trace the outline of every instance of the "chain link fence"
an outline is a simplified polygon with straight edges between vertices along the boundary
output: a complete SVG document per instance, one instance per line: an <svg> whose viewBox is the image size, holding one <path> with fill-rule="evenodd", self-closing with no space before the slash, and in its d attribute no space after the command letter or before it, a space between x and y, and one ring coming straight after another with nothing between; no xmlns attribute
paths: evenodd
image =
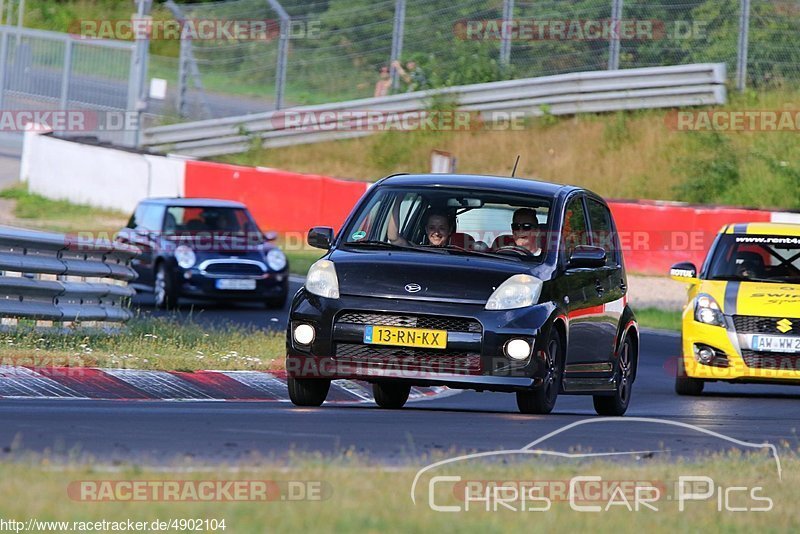
<svg viewBox="0 0 800 534"><path fill-rule="evenodd" d="M800 77L800 0L353 0L305 2L286 0L280 2L291 20L288 33L280 26L279 15L266 0L234 0L179 5L188 20L260 20L269 22L268 39L221 42L191 41L191 55L182 47L181 59L153 57L150 68L170 77L182 88L178 114L197 118L263 111L281 106L332 102L374 96L384 69L399 59L399 68L391 67L391 92L583 71L725 61L731 80L741 88L795 85ZM281 35L287 38L285 86L279 77ZM276 102L276 94L283 95L284 103ZM409 73L408 61L417 64Z"/></svg>

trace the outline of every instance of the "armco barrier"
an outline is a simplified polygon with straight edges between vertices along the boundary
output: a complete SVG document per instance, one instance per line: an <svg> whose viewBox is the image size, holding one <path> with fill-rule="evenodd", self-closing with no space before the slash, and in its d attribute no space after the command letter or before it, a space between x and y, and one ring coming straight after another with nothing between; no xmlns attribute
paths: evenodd
<svg viewBox="0 0 800 534"><path fill-rule="evenodd" d="M721 63L582 72L452 87L337 103L298 107L285 110L154 127L144 131L144 145L157 150L198 157L206 157L247 152L256 138L264 147L273 148L298 144L345 139L370 135L374 130L354 127L354 114L368 114L398 129L403 121L399 114L420 112L429 108L433 99L440 98L457 101L460 110L480 114L485 119L491 119L491 113L509 114L517 112L532 116L541 116L545 107L554 115L722 104L726 102L726 66ZM287 116L312 118L317 127L309 128L306 120L287 120Z"/></svg>
<svg viewBox="0 0 800 534"><path fill-rule="evenodd" d="M370 184L364 182L346 181L324 176L295 173L274 169L244 167L206 162L186 161L185 189L187 197L210 197L245 202L261 228L282 232L295 231L305 232L311 225L323 225L338 228Z"/></svg>
<svg viewBox="0 0 800 534"><path fill-rule="evenodd" d="M114 322L126 322L132 315L125 305L135 293L133 289L121 283L133 280L136 276L129 263L140 251L136 248L107 241L95 241L78 239L59 234L4 227L0 227L0 319L28 319L61 322L87 321Z"/></svg>

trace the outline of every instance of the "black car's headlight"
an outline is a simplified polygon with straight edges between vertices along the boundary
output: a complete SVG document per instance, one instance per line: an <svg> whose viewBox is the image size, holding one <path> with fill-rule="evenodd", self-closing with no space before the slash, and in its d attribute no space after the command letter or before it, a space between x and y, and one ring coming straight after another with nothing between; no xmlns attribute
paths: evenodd
<svg viewBox="0 0 800 534"><path fill-rule="evenodd" d="M707 294L701 292L695 299L694 319L699 322L710 325L725 327L725 318L718 304L714 298Z"/></svg>
<svg viewBox="0 0 800 534"><path fill-rule="evenodd" d="M287 263L287 259L284 253L279 249L271 249L266 255L266 261L269 268L274 271L281 271L286 267Z"/></svg>
<svg viewBox="0 0 800 534"><path fill-rule="evenodd" d="M174 256L178 264L181 268L188 269L194 266L196 262L196 256L194 251L189 246L181 245L176 248L174 252Z"/></svg>
<svg viewBox="0 0 800 534"><path fill-rule="evenodd" d="M485 309L490 310L504 310L521 308L531 306L537 303L541 294L543 283L540 279L530 275L520 274L512 276L502 283L492 294L485 305Z"/></svg>
<svg viewBox="0 0 800 534"><path fill-rule="evenodd" d="M313 294L320 296L334 299L338 299L340 295L337 275L333 262L322 259L314 263L310 268L308 272L305 284L306 290Z"/></svg>

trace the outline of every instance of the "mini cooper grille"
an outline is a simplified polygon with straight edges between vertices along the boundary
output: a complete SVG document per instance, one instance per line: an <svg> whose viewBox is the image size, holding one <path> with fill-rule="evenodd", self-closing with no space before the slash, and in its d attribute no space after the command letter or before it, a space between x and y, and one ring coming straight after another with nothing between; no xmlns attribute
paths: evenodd
<svg viewBox="0 0 800 534"><path fill-rule="evenodd" d="M253 264L231 263L215 263L207 266L205 272L212 275L248 276L260 276L264 274L263 270L258 266Z"/></svg>
<svg viewBox="0 0 800 534"><path fill-rule="evenodd" d="M784 320L783 318L748 316L737 316L733 317L735 328L738 334L765 334L788 335L800 335L800 319L787 319L791 325L791 329L783 331L779 329L778 322Z"/></svg>
<svg viewBox="0 0 800 534"><path fill-rule="evenodd" d="M748 350L742 350L742 356L745 363L749 368L770 369L792 371L800 371L800 355L779 354L772 352L763 352Z"/></svg>
<svg viewBox="0 0 800 534"><path fill-rule="evenodd" d="M344 312L337 319L337 323L344 323L364 325L389 326L445 330L451 332L458 332L481 333L482 329L481 324L475 320L459 318L423 315L401 314L389 314L354 312Z"/></svg>
<svg viewBox="0 0 800 534"><path fill-rule="evenodd" d="M479 374L481 369L480 354L460 351L433 351L424 349L393 347L381 347L359 344L338 343L336 349L336 361L344 363L348 363L378 369L418 372Z"/></svg>

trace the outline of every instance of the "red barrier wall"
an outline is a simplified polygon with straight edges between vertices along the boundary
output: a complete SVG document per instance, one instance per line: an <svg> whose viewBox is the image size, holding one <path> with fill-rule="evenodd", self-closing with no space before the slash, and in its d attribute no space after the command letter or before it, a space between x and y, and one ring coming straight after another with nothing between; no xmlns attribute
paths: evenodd
<svg viewBox="0 0 800 534"><path fill-rule="evenodd" d="M186 197L209 197L238 201L246 204L262 229L281 232L294 231L306 232L311 226L330 226L338 229L349 214L352 208L365 192L369 183L340 180L324 176L295 173L274 169L265 169L204 162L189 161L186 166L185 193Z"/></svg>
<svg viewBox="0 0 800 534"><path fill-rule="evenodd" d="M733 223L756 222L768 222L772 215L766 211L717 207L694 207L673 203L640 201L636 202L610 201L610 205L621 238L626 267L630 271L642 273L666 275L671 265L681 261L689 261L700 267L715 236L724 225Z"/></svg>
<svg viewBox="0 0 800 534"><path fill-rule="evenodd" d="M262 169L214 163L189 161L186 166L185 193L187 197L208 197L234 200L246 203L262 229L283 232L306 232L310 226L331 226L338 230L355 204L367 190L368 183L341 180L324 176L295 173L274 169ZM691 261L700 267L709 247L720 228L726 224L749 222L763 222L771 220L771 212L734 208L689 206L676 203L649 201L610 201L610 205L620 233L627 270L633 272L666 275L671 265L681 261Z"/></svg>

